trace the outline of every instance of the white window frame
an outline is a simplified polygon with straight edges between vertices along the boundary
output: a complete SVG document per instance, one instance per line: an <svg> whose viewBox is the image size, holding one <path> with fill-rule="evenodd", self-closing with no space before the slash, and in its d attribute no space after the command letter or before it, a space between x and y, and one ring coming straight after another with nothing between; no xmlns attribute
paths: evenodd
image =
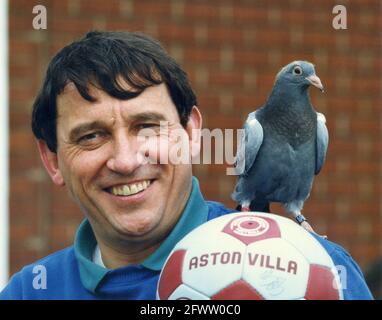
<svg viewBox="0 0 382 320"><path fill-rule="evenodd" d="M9 274L9 193L9 129L9 119L8 72L9 68L8 61L8 0L0 1L0 67L0 91L0 148L1 152L0 161L0 181L1 185L0 200L0 292L8 282Z"/></svg>

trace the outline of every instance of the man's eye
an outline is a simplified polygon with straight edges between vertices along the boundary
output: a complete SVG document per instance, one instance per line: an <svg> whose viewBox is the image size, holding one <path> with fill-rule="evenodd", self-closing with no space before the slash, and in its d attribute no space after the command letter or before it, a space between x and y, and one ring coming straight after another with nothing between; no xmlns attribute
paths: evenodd
<svg viewBox="0 0 382 320"><path fill-rule="evenodd" d="M80 137L77 141L80 144L86 144L93 143L97 141L106 135L100 132L95 132L93 133L86 134Z"/></svg>
<svg viewBox="0 0 382 320"><path fill-rule="evenodd" d="M79 139L81 141L85 141L95 139L97 137L97 133L90 133L92 134L87 134L83 136Z"/></svg>
<svg viewBox="0 0 382 320"><path fill-rule="evenodd" d="M138 125L138 129L154 128L158 127L159 125L156 123L143 123Z"/></svg>

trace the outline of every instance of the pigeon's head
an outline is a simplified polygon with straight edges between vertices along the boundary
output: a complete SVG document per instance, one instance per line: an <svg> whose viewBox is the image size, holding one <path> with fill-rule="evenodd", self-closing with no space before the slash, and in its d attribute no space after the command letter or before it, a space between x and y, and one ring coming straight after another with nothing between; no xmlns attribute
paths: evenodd
<svg viewBox="0 0 382 320"><path fill-rule="evenodd" d="M314 66L312 63L305 61L294 61L283 67L279 72L276 77L276 84L281 84L286 86L290 88L295 87L303 89L307 89L311 85L315 86L323 92L324 90L323 86L320 79L315 72Z"/></svg>

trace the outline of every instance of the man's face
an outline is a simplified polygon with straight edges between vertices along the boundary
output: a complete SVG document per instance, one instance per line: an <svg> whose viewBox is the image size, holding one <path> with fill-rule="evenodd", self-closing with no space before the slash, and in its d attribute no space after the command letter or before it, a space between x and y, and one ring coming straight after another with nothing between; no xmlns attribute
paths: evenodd
<svg viewBox="0 0 382 320"><path fill-rule="evenodd" d="M97 102L92 103L83 99L73 85L68 85L57 100L57 171L54 180L57 184L65 184L71 195L88 217L97 237L114 241L146 241L155 243L166 236L178 219L186 203L191 189L191 164L145 164L139 161L142 143L137 137L140 130L146 128L153 129L154 136L149 139L158 141L164 139L171 140L168 136L159 133L160 121L167 121L169 130L182 129L176 108L170 97L165 84L146 88L138 97L128 100L120 100L110 97L104 92L92 87L90 93L97 98ZM194 123L192 114L188 125L197 127L200 123ZM160 152L155 152L154 156L160 156Z"/></svg>

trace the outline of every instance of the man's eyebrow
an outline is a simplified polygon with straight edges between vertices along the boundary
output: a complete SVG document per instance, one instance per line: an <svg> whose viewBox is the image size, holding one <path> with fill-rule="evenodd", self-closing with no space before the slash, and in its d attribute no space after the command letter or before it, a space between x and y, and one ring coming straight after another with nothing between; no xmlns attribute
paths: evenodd
<svg viewBox="0 0 382 320"><path fill-rule="evenodd" d="M154 121L165 121L167 120L163 114L155 112L143 112L145 113L141 113L134 115L130 116L130 122L134 123L135 122Z"/></svg>
<svg viewBox="0 0 382 320"><path fill-rule="evenodd" d="M104 128L107 126L106 123L105 123L101 121L94 121L92 122L82 123L70 130L69 136L70 140L74 141L75 140L82 134L88 131L96 129Z"/></svg>

